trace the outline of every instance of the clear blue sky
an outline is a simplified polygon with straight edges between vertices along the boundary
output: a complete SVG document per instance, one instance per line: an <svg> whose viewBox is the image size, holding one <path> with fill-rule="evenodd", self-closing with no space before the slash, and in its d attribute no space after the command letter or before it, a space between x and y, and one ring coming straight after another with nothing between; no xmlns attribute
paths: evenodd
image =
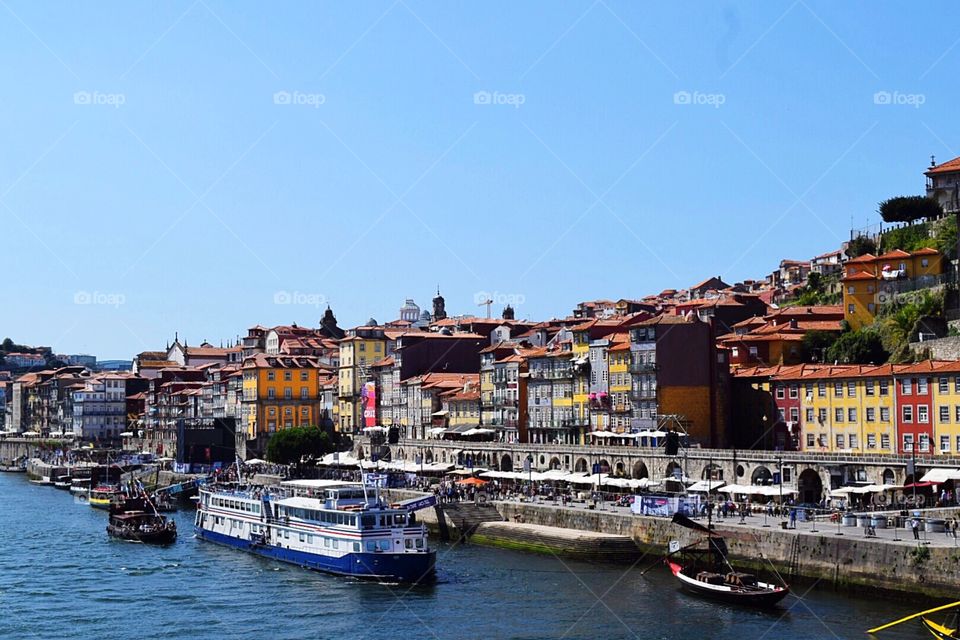
<svg viewBox="0 0 960 640"><path fill-rule="evenodd" d="M3 271L0 334L24 342L116 359L161 346L177 331L192 343L230 339L255 323L316 325L326 299L344 326L393 319L408 295L425 307L439 283L451 313L484 313L474 302L480 291L516 297L519 317L563 316L582 299L637 297L719 274L729 280L764 276L783 258L805 259L838 246L854 223L877 222L876 202L892 195L920 193L930 153L943 161L960 154L957 83L960 48L951 2L799 2L701 3L577 2L252 2L92 3L3 1L0 5L0 52L4 61L0 91L0 220ZM889 92L892 104L875 104L876 92Z"/></svg>

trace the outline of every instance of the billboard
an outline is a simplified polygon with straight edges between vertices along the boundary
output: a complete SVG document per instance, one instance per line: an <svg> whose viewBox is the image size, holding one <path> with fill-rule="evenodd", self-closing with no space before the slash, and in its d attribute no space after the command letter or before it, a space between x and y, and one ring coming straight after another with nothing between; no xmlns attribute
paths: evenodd
<svg viewBox="0 0 960 640"><path fill-rule="evenodd" d="M362 402L364 423L364 427L371 427L376 426L376 385L374 381L365 382L362 391Z"/></svg>

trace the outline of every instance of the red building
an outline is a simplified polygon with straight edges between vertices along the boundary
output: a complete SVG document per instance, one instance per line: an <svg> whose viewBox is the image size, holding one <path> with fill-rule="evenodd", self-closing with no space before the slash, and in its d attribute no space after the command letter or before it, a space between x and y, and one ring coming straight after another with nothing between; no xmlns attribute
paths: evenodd
<svg viewBox="0 0 960 640"><path fill-rule="evenodd" d="M932 361L926 361L896 369L894 373L896 392L898 446L900 453L926 455L933 453L932 445L934 431L932 388L934 380Z"/></svg>

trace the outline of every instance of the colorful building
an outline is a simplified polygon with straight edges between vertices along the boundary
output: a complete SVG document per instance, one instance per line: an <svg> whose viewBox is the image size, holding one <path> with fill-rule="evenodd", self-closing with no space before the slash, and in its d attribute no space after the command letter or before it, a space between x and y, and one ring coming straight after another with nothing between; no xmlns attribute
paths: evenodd
<svg viewBox="0 0 960 640"><path fill-rule="evenodd" d="M320 379L330 379L331 371L312 357L282 356L268 356L264 354L258 354L247 359L243 364L243 389L242 410L248 441L271 434L281 429L307 425L318 426L331 417L320 393Z"/></svg>
<svg viewBox="0 0 960 640"><path fill-rule="evenodd" d="M945 265L942 254L931 247L911 252L894 250L879 256L866 254L847 261L842 279L844 302L844 317L853 329L858 329L873 322L880 308L901 299L903 295L922 289L942 284Z"/></svg>

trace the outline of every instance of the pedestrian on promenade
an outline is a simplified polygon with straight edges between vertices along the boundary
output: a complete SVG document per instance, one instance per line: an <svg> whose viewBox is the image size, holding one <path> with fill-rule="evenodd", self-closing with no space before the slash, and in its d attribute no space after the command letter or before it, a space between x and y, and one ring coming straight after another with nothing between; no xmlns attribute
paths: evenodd
<svg viewBox="0 0 960 640"><path fill-rule="evenodd" d="M916 517L912 521L911 526L913 534L915 540L920 540L919 531L919 521Z"/></svg>
<svg viewBox="0 0 960 640"><path fill-rule="evenodd" d="M949 538L951 535L952 519L946 519L944 523L945 536Z"/></svg>

